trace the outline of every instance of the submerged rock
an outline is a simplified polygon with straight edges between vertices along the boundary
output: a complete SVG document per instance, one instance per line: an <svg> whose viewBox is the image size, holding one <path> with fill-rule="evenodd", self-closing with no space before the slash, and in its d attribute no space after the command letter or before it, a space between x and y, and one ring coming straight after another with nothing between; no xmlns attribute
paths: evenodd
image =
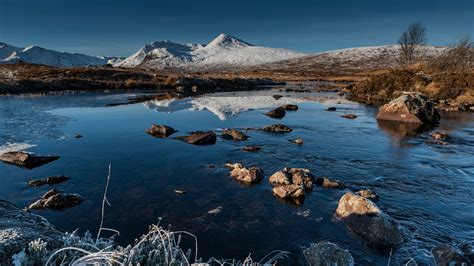
<svg viewBox="0 0 474 266"><path fill-rule="evenodd" d="M40 199L33 203L27 208L32 209L57 209L59 210L76 206L84 201L84 198L79 195L75 194L64 194L60 191L56 189L52 189L43 195Z"/></svg>
<svg viewBox="0 0 474 266"><path fill-rule="evenodd" d="M264 173L262 169L254 166L249 168L243 166L239 163L227 163L226 166L227 167L231 170L230 175L236 180L243 183L248 184L256 184L260 182L263 178L264 177Z"/></svg>
<svg viewBox="0 0 474 266"><path fill-rule="evenodd" d="M330 107L325 110L329 111L336 111L337 110L336 107Z"/></svg>
<svg viewBox="0 0 474 266"><path fill-rule="evenodd" d="M345 188L345 186L341 181L337 180L332 180L326 177L318 177L316 180L316 185L326 188L330 188L343 189Z"/></svg>
<svg viewBox="0 0 474 266"><path fill-rule="evenodd" d="M438 132L434 132L430 134L431 137L437 140L446 140L448 138L448 134L446 133Z"/></svg>
<svg viewBox="0 0 474 266"><path fill-rule="evenodd" d="M281 185L273 188L273 193L277 196L283 199L287 199L300 198L305 196L305 191L303 187L295 184L291 184L287 185Z"/></svg>
<svg viewBox="0 0 474 266"><path fill-rule="evenodd" d="M376 248L390 248L402 242L402 235L399 228L398 222L388 215L383 212L371 201L363 197L347 192L339 201L336 211L336 216L343 220L351 230L363 238L372 246Z"/></svg>
<svg viewBox="0 0 474 266"><path fill-rule="evenodd" d="M343 118L349 119L353 119L357 118L357 115L353 114L347 114L340 116Z"/></svg>
<svg viewBox="0 0 474 266"><path fill-rule="evenodd" d="M316 244L311 244L311 246L303 250L303 254L308 264L312 266L354 266L354 260L350 252L341 248L335 244L330 242L322 241Z"/></svg>
<svg viewBox="0 0 474 266"><path fill-rule="evenodd" d="M12 255L16 254L26 247L31 241L39 239L39 238L46 242L49 250L52 250L60 247L63 243L62 238L64 234L50 224L45 218L20 209L14 205L6 201L0 200L0 265L10 265L12 262Z"/></svg>
<svg viewBox="0 0 474 266"><path fill-rule="evenodd" d="M432 251L432 252L436 265L444 266L445 264L446 266L457 265L461 266L464 265L472 265L474 262L470 262L468 258L467 258L462 254L454 249L453 247L446 245L436 246Z"/></svg>
<svg viewBox="0 0 474 266"><path fill-rule="evenodd" d="M296 111L300 108L296 105L292 104L287 104L283 105L280 107L287 111Z"/></svg>
<svg viewBox="0 0 474 266"><path fill-rule="evenodd" d="M175 138L181 140L182 140L190 144L197 145L211 145L216 143L216 134L212 131L202 132L204 131L199 131L195 132L192 132L192 134L187 136L180 136Z"/></svg>
<svg viewBox="0 0 474 266"><path fill-rule="evenodd" d="M278 107L264 114L270 117L280 119L284 117L286 113L285 109L283 109L282 107Z"/></svg>
<svg viewBox="0 0 474 266"><path fill-rule="evenodd" d="M240 131L235 129L224 129L222 135L223 138L226 139L230 139L240 141L246 140L249 138L248 135L247 135Z"/></svg>
<svg viewBox="0 0 474 266"><path fill-rule="evenodd" d="M69 177L63 175L60 175L56 176L51 176L41 179L35 179L28 182L28 185L31 186L35 187L45 185L52 185L64 182L70 179Z"/></svg>
<svg viewBox="0 0 474 266"><path fill-rule="evenodd" d="M20 151L11 151L13 152L8 152L0 155L0 161L29 169L35 168L40 166L51 162L60 158L59 156L39 156L24 152Z"/></svg>
<svg viewBox="0 0 474 266"><path fill-rule="evenodd" d="M426 97L418 93L410 92L405 92L403 95L380 107L377 117L378 120L389 120L407 123L411 123L420 124L429 123L431 124L436 123L440 120L440 116L433 102Z"/></svg>
<svg viewBox="0 0 474 266"><path fill-rule="evenodd" d="M77 139L82 138L82 135L80 134L76 134L75 137Z"/></svg>
<svg viewBox="0 0 474 266"><path fill-rule="evenodd" d="M291 128L285 125L281 124L277 124L269 126L263 128L262 130L264 131L278 133L284 133L291 132L292 130Z"/></svg>
<svg viewBox="0 0 474 266"><path fill-rule="evenodd" d="M360 190L356 192L356 195L358 195L367 199L371 200L373 202L377 202L379 199L379 195L377 194L373 191L369 189L363 189L365 190Z"/></svg>
<svg viewBox="0 0 474 266"><path fill-rule="evenodd" d="M248 145L250 146L246 146L241 149L248 152L256 152L261 150L261 147L254 145Z"/></svg>
<svg viewBox="0 0 474 266"><path fill-rule="evenodd" d="M171 127L164 125L159 125L153 124L150 128L145 131L147 133L155 137L162 138L168 137L169 136L173 134L177 131Z"/></svg>
<svg viewBox="0 0 474 266"><path fill-rule="evenodd" d="M296 144L301 145L305 142L304 141L302 138L297 138L290 141L294 143Z"/></svg>
<svg viewBox="0 0 474 266"><path fill-rule="evenodd" d="M274 96L273 94L273 98L277 100L285 96L279 94L275 94Z"/></svg>

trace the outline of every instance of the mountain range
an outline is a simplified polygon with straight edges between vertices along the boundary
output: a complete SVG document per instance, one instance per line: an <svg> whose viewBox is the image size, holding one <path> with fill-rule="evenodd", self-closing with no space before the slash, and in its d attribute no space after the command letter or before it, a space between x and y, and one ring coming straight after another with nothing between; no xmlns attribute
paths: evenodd
<svg viewBox="0 0 474 266"><path fill-rule="evenodd" d="M314 69L341 69L349 66L356 69L374 69L394 66L398 64L399 45L393 45L351 48L312 54L307 54L287 49L257 46L227 34L221 34L207 44L180 44L169 41L158 41L145 45L135 53L125 58L91 56L82 54L61 52L36 46L21 48L4 43L0 43L0 63L16 63L21 61L31 63L65 67L99 65L110 64L115 67L138 68L161 70L165 69L195 71L253 69L272 71L289 69L301 71L306 71ZM421 50L424 55L433 56L438 55L445 51L445 47L426 46Z"/></svg>

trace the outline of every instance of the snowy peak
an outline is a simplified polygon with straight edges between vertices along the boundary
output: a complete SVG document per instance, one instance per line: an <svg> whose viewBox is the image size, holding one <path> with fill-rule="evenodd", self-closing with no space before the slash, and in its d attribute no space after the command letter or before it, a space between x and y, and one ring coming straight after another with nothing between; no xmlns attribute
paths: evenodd
<svg viewBox="0 0 474 266"><path fill-rule="evenodd" d="M8 57L13 53L19 52L23 49L12 45L11 45L1 42L0 43L0 61L2 61Z"/></svg>
<svg viewBox="0 0 474 266"><path fill-rule="evenodd" d="M244 47L253 46L252 44L248 43L230 35L224 34L220 34L220 35L210 42L205 46L206 49L225 48L229 48L227 49L233 48Z"/></svg>
<svg viewBox="0 0 474 266"><path fill-rule="evenodd" d="M255 46L238 38L225 34L221 34L206 45L196 44L179 44L168 41L164 41L156 42L146 45L137 52L114 66L124 67L138 67L154 69L206 70L222 69L238 67L245 67L282 60L290 59L304 56L305 54L285 49L272 48Z"/></svg>

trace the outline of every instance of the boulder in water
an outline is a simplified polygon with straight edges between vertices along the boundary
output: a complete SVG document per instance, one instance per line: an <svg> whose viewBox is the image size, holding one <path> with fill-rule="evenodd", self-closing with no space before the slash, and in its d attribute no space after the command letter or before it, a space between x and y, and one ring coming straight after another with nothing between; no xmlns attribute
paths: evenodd
<svg viewBox="0 0 474 266"><path fill-rule="evenodd" d="M294 184L290 184L288 185L284 185L278 186L273 188L273 193L277 196L283 199L289 199L300 198L305 196L305 191L303 187L304 186L299 186Z"/></svg>
<svg viewBox="0 0 474 266"><path fill-rule="evenodd" d="M39 156L28 153L21 151L12 151L0 155L0 161L29 169L35 168L40 166L51 162L60 158L59 156Z"/></svg>
<svg viewBox="0 0 474 266"><path fill-rule="evenodd" d="M204 131L199 131L195 132L192 132L191 135L185 136L180 136L175 138L181 140L182 140L190 144L197 145L211 145L216 143L216 134L212 131L202 132Z"/></svg>
<svg viewBox="0 0 474 266"><path fill-rule="evenodd" d="M368 242L370 246L383 249L392 247L402 242L403 239L400 231L398 222L388 215L383 212L370 200L352 193L347 192L339 201L336 211L336 216L344 221L349 228Z"/></svg>
<svg viewBox="0 0 474 266"><path fill-rule="evenodd" d="M316 180L316 185L326 188L330 188L343 189L345 188L345 186L341 181L337 180L332 180L326 177L318 177Z"/></svg>
<svg viewBox="0 0 474 266"><path fill-rule="evenodd" d="M398 98L380 107L377 117L378 120L389 120L407 123L422 124L428 123L429 124L435 124L439 122L440 116L433 102L426 97L418 93L412 92L406 92Z"/></svg>
<svg viewBox="0 0 474 266"><path fill-rule="evenodd" d="M145 131L147 133L155 137L161 138L165 138L173 134L177 131L171 127L164 125L159 125L153 124L150 128Z"/></svg>
<svg viewBox="0 0 474 266"><path fill-rule="evenodd" d="M64 194L60 191L56 189L52 189L43 195L40 199L33 203L27 208L32 209L55 209L60 210L76 206L84 201L84 198L76 194Z"/></svg>
<svg viewBox="0 0 474 266"><path fill-rule="evenodd" d="M66 181L70 179L69 177L63 175L59 175L57 176L51 176L41 179L35 179L28 182L28 185L31 186L35 187L45 185L52 185L61 183Z"/></svg>
<svg viewBox="0 0 474 266"><path fill-rule="evenodd" d="M223 138L225 139L229 139L239 141L247 140L249 138L247 135L240 131L235 129L224 129L222 135Z"/></svg>
<svg viewBox="0 0 474 266"><path fill-rule="evenodd" d="M283 109L282 107L278 107L264 114L272 118L275 118L280 119L284 117L286 113L285 109Z"/></svg>
<svg viewBox="0 0 474 266"><path fill-rule="evenodd" d="M262 169L258 167L254 166L249 168L242 166L242 164L238 163L229 163L225 165L231 170L230 175L236 180L243 183L248 184L256 184L260 182L263 178L264 177L264 173Z"/></svg>
<svg viewBox="0 0 474 266"><path fill-rule="evenodd" d="M285 125L281 124L274 124L276 125L271 125L263 128L262 130L264 131L278 133L284 133L291 132L292 130L291 128Z"/></svg>
<svg viewBox="0 0 474 266"><path fill-rule="evenodd" d="M287 104L283 105L280 107L287 111L296 111L300 108L296 105L292 104Z"/></svg>

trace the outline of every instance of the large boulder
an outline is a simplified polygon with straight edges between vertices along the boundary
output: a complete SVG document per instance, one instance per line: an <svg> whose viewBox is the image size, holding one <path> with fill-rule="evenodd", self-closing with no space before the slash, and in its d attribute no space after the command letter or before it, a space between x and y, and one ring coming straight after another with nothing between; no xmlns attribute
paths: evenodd
<svg viewBox="0 0 474 266"><path fill-rule="evenodd" d="M340 266L354 266L354 260L350 252L341 248L335 244L330 242L322 241L316 244L312 244L307 248L303 250L303 254L308 264L312 266L331 266L335 265Z"/></svg>
<svg viewBox="0 0 474 266"><path fill-rule="evenodd" d="M42 197L28 207L30 209L53 209L60 210L76 206L84 201L84 198L79 195L75 194L64 194L60 191L56 189L52 189L44 194Z"/></svg>
<svg viewBox="0 0 474 266"><path fill-rule="evenodd" d="M236 180L243 183L248 184L256 184L260 182L263 178L264 177L264 173L262 169L258 167L254 166L249 168L242 166L242 164L238 163L229 163L225 165L231 170L230 175Z"/></svg>
<svg viewBox="0 0 474 266"><path fill-rule="evenodd" d="M163 125L159 125L153 124L150 128L145 131L147 133L155 137L160 138L165 138L177 132L175 129L169 126Z"/></svg>
<svg viewBox="0 0 474 266"><path fill-rule="evenodd" d="M398 222L388 215L383 212L370 200L352 193L347 192L339 201L336 211L336 216L344 221L349 228L368 242L370 246L383 249L393 247L393 246L402 242L402 235L399 228Z"/></svg>
<svg viewBox="0 0 474 266"><path fill-rule="evenodd" d="M41 179L35 179L28 182L28 185L31 186L35 187L45 185L52 185L61 183L66 181L70 179L69 177L63 175L59 175L57 176L51 176Z"/></svg>
<svg viewBox="0 0 474 266"><path fill-rule="evenodd" d="M274 186L288 185L293 184L304 189L304 190L309 191L313 188L314 178L309 169L301 168L287 168L287 167L282 170L276 172L269 177L269 182Z"/></svg>
<svg viewBox="0 0 474 266"><path fill-rule="evenodd" d="M229 139L239 141L247 140L250 137L244 133L238 130L234 129L224 129L222 135L223 138L225 139Z"/></svg>
<svg viewBox="0 0 474 266"><path fill-rule="evenodd" d="M45 218L20 209L14 205L6 201L0 200L0 265L10 265L12 256L28 246L30 242L37 239L41 239L47 243L48 250L59 248L62 243L62 238L64 234L50 224Z"/></svg>
<svg viewBox="0 0 474 266"><path fill-rule="evenodd" d="M430 124L436 123L440 120L440 116L435 107L435 104L426 97L418 93L410 92L401 94L403 95L380 107L377 117L378 120L385 120L402 122L406 123L423 124L427 123Z"/></svg>
<svg viewBox="0 0 474 266"><path fill-rule="evenodd" d="M285 109L281 107L278 107L264 114L272 118L275 118L280 119L284 117L286 113Z"/></svg>
<svg viewBox="0 0 474 266"><path fill-rule="evenodd" d="M29 153L21 151L10 151L12 152L7 152L0 155L0 161L10 164L29 169L35 168L40 166L51 162L60 158L59 156L39 156Z"/></svg>
<svg viewBox="0 0 474 266"><path fill-rule="evenodd" d="M212 131L202 132L204 131L199 131L195 132L192 132L191 135L185 136L180 136L175 138L181 140L182 140L190 144L197 145L211 145L216 143L216 134Z"/></svg>
<svg viewBox="0 0 474 266"><path fill-rule="evenodd" d="M291 128L285 125L281 124L274 124L276 125L271 125L263 128L262 130L264 131L278 133L284 133L291 132L292 130Z"/></svg>

